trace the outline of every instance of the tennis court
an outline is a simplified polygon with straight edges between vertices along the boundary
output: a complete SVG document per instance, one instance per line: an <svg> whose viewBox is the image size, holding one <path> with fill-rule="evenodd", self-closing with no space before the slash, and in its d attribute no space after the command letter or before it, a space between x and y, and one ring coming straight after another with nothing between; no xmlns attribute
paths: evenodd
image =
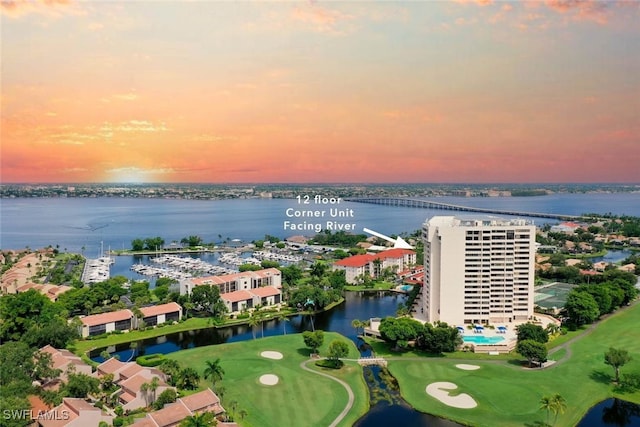
<svg viewBox="0 0 640 427"><path fill-rule="evenodd" d="M534 303L540 307L549 308L555 307L558 308L562 308L566 301L567 295L571 289L572 289L577 285L565 283L555 282L554 283L537 287L534 294Z"/></svg>

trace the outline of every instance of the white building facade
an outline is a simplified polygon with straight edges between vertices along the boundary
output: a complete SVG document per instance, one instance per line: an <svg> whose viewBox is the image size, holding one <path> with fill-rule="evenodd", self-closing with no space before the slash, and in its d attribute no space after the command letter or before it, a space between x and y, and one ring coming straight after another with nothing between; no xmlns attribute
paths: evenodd
<svg viewBox="0 0 640 427"><path fill-rule="evenodd" d="M533 315L535 242L536 229L531 221L520 219L506 219L490 216L477 217L435 216L423 224L423 231L425 276L416 315L430 322L442 321L451 325L474 324L490 324L526 321Z"/></svg>

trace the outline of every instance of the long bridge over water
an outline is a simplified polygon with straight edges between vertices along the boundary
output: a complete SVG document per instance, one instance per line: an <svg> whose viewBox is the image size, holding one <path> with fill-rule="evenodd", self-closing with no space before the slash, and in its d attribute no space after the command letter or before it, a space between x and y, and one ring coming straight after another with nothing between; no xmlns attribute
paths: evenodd
<svg viewBox="0 0 640 427"><path fill-rule="evenodd" d="M512 216L545 218L561 220L580 220L582 216L547 213L506 210L471 207L411 198L377 197L353 197L343 199L346 201L360 203L364 203L415 208L444 210L473 212L491 214L507 215Z"/></svg>

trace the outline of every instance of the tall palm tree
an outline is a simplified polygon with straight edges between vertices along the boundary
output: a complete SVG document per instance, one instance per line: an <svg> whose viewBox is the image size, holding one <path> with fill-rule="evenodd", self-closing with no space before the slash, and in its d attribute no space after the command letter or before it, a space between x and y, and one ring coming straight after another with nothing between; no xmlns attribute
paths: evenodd
<svg viewBox="0 0 640 427"><path fill-rule="evenodd" d="M159 377L155 376L154 376L149 384L149 390L151 394L151 395L150 403L152 404L155 402L156 398L156 392L159 385Z"/></svg>
<svg viewBox="0 0 640 427"><path fill-rule="evenodd" d="M225 373L224 369L220 366L220 358L213 360L209 360L205 361L206 367L204 371L204 379L211 379L212 387L215 391L216 382L222 380L222 378Z"/></svg>
<svg viewBox="0 0 640 427"><path fill-rule="evenodd" d="M215 418L213 413L209 412L203 412L201 413L197 413L191 416L186 417L179 425L181 427L209 427L216 426L217 422Z"/></svg>
<svg viewBox="0 0 640 427"><path fill-rule="evenodd" d="M549 425L550 412L553 411L554 407L553 398L550 396L543 396L540 401L540 409L546 411L547 417L546 425Z"/></svg>
<svg viewBox="0 0 640 427"><path fill-rule="evenodd" d="M248 320L248 325L251 327L254 341L256 339L256 335L255 328L258 324L260 322L258 318L254 315L251 315Z"/></svg>
<svg viewBox="0 0 640 427"><path fill-rule="evenodd" d="M289 322L290 320L286 314L281 311L279 311L277 316L277 320L283 323L283 335L286 335L286 322Z"/></svg>
<svg viewBox="0 0 640 427"><path fill-rule="evenodd" d="M559 394L557 393L551 398L553 403L554 421L554 425L556 424L557 420L558 414L563 414L567 408L567 404L565 399Z"/></svg>

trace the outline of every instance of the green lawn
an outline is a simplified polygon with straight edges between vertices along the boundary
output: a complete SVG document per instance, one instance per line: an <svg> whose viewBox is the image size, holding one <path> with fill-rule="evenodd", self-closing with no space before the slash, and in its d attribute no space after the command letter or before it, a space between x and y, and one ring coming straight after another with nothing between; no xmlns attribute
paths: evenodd
<svg viewBox="0 0 640 427"><path fill-rule="evenodd" d="M567 400L567 411L558 417L558 426L573 426L580 420L590 407L602 400L614 396L640 404L640 392L622 395L615 394L611 382L614 369L604 364L604 354L610 346L626 349L632 354L633 360L622 368L622 372L640 372L640 345L637 328L640 323L640 303L632 307L618 313L605 320L591 333L587 334L569 346L570 357L557 365L541 370L526 370L512 362L488 362L483 360L465 361L482 367L477 371L464 371L455 367L457 362L449 359L395 360L389 362L389 369L398 380L403 397L416 409L471 425L484 426L522 426L545 420L546 414L539 409L539 400L544 396L559 393ZM425 387L435 381L449 381L458 384L457 393L469 393L479 405L473 409L454 409L426 395Z"/></svg>
<svg viewBox="0 0 640 427"><path fill-rule="evenodd" d="M382 282L374 282L373 287L366 287L363 285L348 285L344 286L344 291L369 291L384 290L388 290L392 289L397 285L393 283L381 281Z"/></svg>
<svg viewBox="0 0 640 427"><path fill-rule="evenodd" d="M237 402L238 412L242 409L248 411L245 419L235 418L241 425L260 427L292 425L328 426L346 406L348 399L346 390L337 382L303 370L299 364L309 359L309 349L305 347L301 333L220 345L201 347L173 353L167 356L176 360L182 365L194 367L202 374L205 367L205 361L220 358L225 374L221 384L225 389L222 405L229 410L231 401ZM354 406L340 426L350 426L368 410L368 391L364 382L361 367L354 362L347 362L341 370L329 370L316 368L311 361L308 366L341 379L350 385L356 397ZM319 354L326 354L328 346L334 339L342 339L351 343L349 358L357 358L359 354L355 346L347 339L336 333L325 332L325 343ZM276 374L280 382L274 386L263 386L258 380L262 374ZM277 351L285 355L281 361L263 358L260 353L267 350ZM202 380L201 387L211 386L209 382Z"/></svg>
<svg viewBox="0 0 640 427"><path fill-rule="evenodd" d="M118 344L130 342L164 335L172 333L206 328L215 326L211 318L190 318L185 321L170 325L148 329L143 331L135 331L119 334L111 334L106 337L92 340L81 340L77 341L69 347L76 353L80 355L92 350L106 347Z"/></svg>

